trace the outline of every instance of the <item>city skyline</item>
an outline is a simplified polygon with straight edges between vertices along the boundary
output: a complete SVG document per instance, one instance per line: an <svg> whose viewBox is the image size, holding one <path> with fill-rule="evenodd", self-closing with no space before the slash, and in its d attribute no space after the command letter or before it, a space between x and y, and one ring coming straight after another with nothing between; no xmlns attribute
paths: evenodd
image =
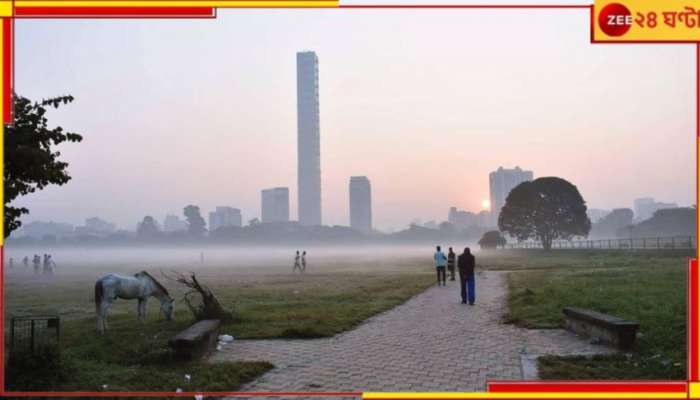
<svg viewBox="0 0 700 400"><path fill-rule="evenodd" d="M302 49L314 49L324 64L319 85L323 131L319 161L323 168L323 224L348 224L347 178L363 174L372 179L374 227L401 229L412 219L444 220L450 206L478 212L489 195L488 173L498 167L520 165L537 172L537 176L559 176L576 184L590 208L632 207L633 199L649 196L686 206L695 203L692 68L683 67L693 60L693 52L680 47L634 46L613 50L588 43L586 25L575 11L557 14L554 24L548 12L499 14L485 11L400 13L389 16L369 11L362 13L243 10L236 13L222 12L214 25L191 21L80 21L16 21L16 91L32 100L59 94L73 94L76 102L48 113L49 122L84 135L83 143L60 147L73 179L65 186L51 187L20 199L16 204L31 209L23 221L50 220L77 223L94 214L130 229L145 215L180 214L183 205L196 204L207 212L224 203L240 209L245 221L259 216L261 187L289 186L291 219L298 220L296 96L295 54ZM499 33L483 43L462 39L505 20L512 26L525 26L525 47ZM270 24L263 47L223 39L254 31ZM121 86L105 85L118 77L139 88L138 95L125 98ZM640 79L639 64L665 79ZM51 54L53 66L48 71L41 67L40 54ZM182 48L197 49L199 57L182 58ZM364 30L351 38L343 32L359 24ZM187 34L187 27L197 25L197 41ZM178 47L161 38L178 37ZM112 207L115 194L120 197L120 208ZM304 28L288 31L302 20ZM399 36L406 45L394 46ZM431 26L427 33L415 26ZM211 73L191 74L203 68Z"/></svg>

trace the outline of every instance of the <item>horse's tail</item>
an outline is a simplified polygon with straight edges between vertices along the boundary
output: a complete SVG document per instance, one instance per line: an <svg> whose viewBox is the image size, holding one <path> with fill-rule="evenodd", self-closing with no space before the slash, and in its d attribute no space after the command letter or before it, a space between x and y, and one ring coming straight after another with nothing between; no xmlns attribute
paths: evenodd
<svg viewBox="0 0 700 400"><path fill-rule="evenodd" d="M102 280L98 280L95 284L95 296L96 314L100 315L99 314L100 310L100 307L104 293L103 294L104 288L103 290Z"/></svg>

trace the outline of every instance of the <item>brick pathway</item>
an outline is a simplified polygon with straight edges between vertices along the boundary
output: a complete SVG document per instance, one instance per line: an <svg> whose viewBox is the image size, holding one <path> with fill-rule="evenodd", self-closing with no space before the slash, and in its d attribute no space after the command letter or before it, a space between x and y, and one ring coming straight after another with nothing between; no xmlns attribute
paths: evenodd
<svg viewBox="0 0 700 400"><path fill-rule="evenodd" d="M505 307L505 272L480 272L477 279L477 303L474 307L460 304L459 282L448 282L447 287L433 287L395 308L371 318L355 329L328 339L300 340L237 340L213 356L211 360L267 360L277 367L241 389L245 391L485 391L486 380L522 379L520 360L522 354L586 354L612 351L588 342L562 330L526 330L499 322Z"/></svg>

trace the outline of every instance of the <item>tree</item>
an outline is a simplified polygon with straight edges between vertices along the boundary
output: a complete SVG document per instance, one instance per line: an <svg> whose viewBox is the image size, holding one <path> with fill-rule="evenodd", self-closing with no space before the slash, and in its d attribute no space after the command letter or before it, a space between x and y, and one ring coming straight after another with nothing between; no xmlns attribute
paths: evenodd
<svg viewBox="0 0 700 400"><path fill-rule="evenodd" d="M200 213L199 206L189 205L184 208L183 212L188 226L188 233L194 236L202 236L206 231L206 224Z"/></svg>
<svg viewBox="0 0 700 400"><path fill-rule="evenodd" d="M500 232L495 230L493 231L489 231L485 233L478 243L482 249L496 248L500 246L505 246L507 240L502 236Z"/></svg>
<svg viewBox="0 0 700 400"><path fill-rule="evenodd" d="M82 136L78 134L64 131L60 126L50 129L47 126L46 112L48 107L58 108L61 104L67 104L73 101L73 96L64 96L47 99L40 102L32 102L28 99L15 94L14 99L15 120L14 124L5 126L4 135L4 233L5 237L21 226L20 217L24 214L28 214L29 210L24 207L13 207L8 205L17 198L42 189L51 184L62 185L66 183L71 179L67 171L68 163L59 159L61 153L56 150L56 146L65 142L81 142Z"/></svg>
<svg viewBox="0 0 700 400"><path fill-rule="evenodd" d="M137 232L139 236L146 237L154 237L156 236L161 232L156 221L152 216L145 216L142 222L138 224Z"/></svg>
<svg viewBox="0 0 700 400"><path fill-rule="evenodd" d="M543 177L532 181L524 182L514 188L507 197L505 206L501 210L498 221L499 229L515 237L519 240L526 240L530 238L541 241L544 250L550 250L552 241L558 239L570 240L573 236L587 236L592 226L587 216L585 202L575 185L563 179L555 177Z"/></svg>

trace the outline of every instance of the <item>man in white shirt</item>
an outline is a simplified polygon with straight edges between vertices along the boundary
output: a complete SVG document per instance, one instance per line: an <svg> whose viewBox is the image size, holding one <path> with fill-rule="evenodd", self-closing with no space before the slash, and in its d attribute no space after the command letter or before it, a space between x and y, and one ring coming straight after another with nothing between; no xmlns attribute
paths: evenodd
<svg viewBox="0 0 700 400"><path fill-rule="evenodd" d="M434 255L434 260L437 272L437 282L439 287L442 283L442 287L446 285L446 264L447 258L441 250L441 246L437 246Z"/></svg>

